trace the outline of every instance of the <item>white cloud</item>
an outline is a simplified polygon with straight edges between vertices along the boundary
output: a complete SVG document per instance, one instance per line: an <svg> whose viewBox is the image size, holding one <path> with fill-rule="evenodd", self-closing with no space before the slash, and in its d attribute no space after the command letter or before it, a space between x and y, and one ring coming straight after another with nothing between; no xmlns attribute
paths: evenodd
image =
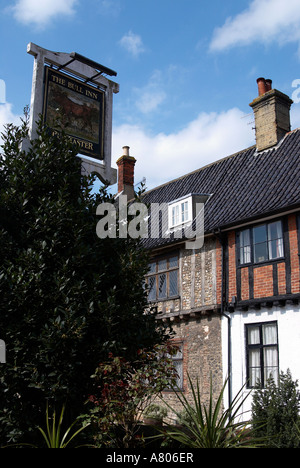
<svg viewBox="0 0 300 468"><path fill-rule="evenodd" d="M254 132L251 125L249 125L244 113L236 108L234 108L222 113L201 113L196 120L191 122L179 132L167 135L163 133L152 135L141 126L125 124L115 128L113 132L113 161L118 159L122 151L122 147L126 145L130 146L130 154L137 159L135 170L135 183L146 177L146 184L148 189L202 167L212 162L250 146L255 142Z"/></svg>
<svg viewBox="0 0 300 468"><path fill-rule="evenodd" d="M5 130L4 128L6 124L12 123L15 125L20 125L21 121L20 119L22 116L17 115L13 113L12 108L12 104L8 103L3 103L5 104L0 104L0 145L3 144L3 140L1 135Z"/></svg>
<svg viewBox="0 0 300 468"><path fill-rule="evenodd" d="M141 36L135 34L131 31L128 32L128 33L123 36L119 42L122 47L135 57L139 56L139 55L145 51L145 50Z"/></svg>
<svg viewBox="0 0 300 468"><path fill-rule="evenodd" d="M299 0L252 0L247 10L246 10L232 18L228 18L223 26L215 29L213 37L210 46L210 50L223 50L237 45L242 46L257 42L267 44L274 41L281 45L290 42L300 42L300 15Z"/></svg>
<svg viewBox="0 0 300 468"><path fill-rule="evenodd" d="M166 98L166 94L163 87L161 76L161 72L156 69L150 78L148 83L144 87L140 88L135 88L134 93L136 96L136 100L135 104L138 110L144 114L146 114L155 111L158 107Z"/></svg>
<svg viewBox="0 0 300 468"><path fill-rule="evenodd" d="M157 109L157 108L165 99L166 95L164 91L160 90L155 90L153 93L150 88L149 90L144 90L138 99L136 103L137 108L143 113L145 114L153 111Z"/></svg>
<svg viewBox="0 0 300 468"><path fill-rule="evenodd" d="M118 16L120 13L122 9L122 7L120 1L121 0L101 0L100 5L101 9L100 10L101 14L112 16Z"/></svg>
<svg viewBox="0 0 300 468"><path fill-rule="evenodd" d="M69 16L73 15L75 11L74 8L78 0L18 0L11 9L16 20L24 24L32 24L40 28L44 27L49 21L58 16Z"/></svg>

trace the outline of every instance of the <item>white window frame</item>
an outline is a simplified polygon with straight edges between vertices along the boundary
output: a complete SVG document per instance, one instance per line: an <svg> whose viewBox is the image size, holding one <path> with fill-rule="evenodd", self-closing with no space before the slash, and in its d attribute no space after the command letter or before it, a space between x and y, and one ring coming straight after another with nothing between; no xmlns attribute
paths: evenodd
<svg viewBox="0 0 300 468"><path fill-rule="evenodd" d="M168 218L169 230L183 225L187 223L192 222L193 216L193 212L192 197L190 194L188 197L184 197L168 204Z"/></svg>

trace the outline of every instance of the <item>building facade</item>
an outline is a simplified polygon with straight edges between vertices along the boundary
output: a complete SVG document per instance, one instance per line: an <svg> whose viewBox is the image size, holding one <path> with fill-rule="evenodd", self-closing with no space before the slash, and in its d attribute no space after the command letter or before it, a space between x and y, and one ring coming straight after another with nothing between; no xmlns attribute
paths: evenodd
<svg viewBox="0 0 300 468"><path fill-rule="evenodd" d="M151 261L146 279L149 291L149 304L158 311L158 319L171 324L176 334L174 340L180 348L175 358L178 373L178 385L188 398L192 397L187 376L199 383L204 402L208 399L211 379L215 396L219 393L226 377L228 382L224 403L226 407L242 387L246 395L258 382L264 387L270 375L277 381L280 372L290 370L294 380L300 379L300 362L298 358L298 346L300 342L300 255L300 129L291 131L290 118L291 99L272 87L272 81L259 78L258 82L258 96L250 104L255 116L256 145L215 162L146 192L143 200L150 206L164 204L167 208L162 217L155 220L159 234L143 239L143 244L151 253ZM188 231L202 218L204 241L202 245L186 243ZM176 401L171 391L164 395L172 404ZM200 200L204 209L199 213L195 208ZM117 163L126 165L129 153ZM251 410L250 397L244 411Z"/></svg>

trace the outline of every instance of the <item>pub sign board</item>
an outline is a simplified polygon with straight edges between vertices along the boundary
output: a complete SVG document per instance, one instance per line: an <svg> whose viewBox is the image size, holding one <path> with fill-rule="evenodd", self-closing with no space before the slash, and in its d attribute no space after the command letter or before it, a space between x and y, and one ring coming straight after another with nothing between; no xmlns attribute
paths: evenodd
<svg viewBox="0 0 300 468"><path fill-rule="evenodd" d="M44 121L53 133L58 133L62 129L65 133L78 148L78 153L92 157L100 160L104 160L104 119L105 93L97 88L86 84L81 81L67 75L45 65L45 84L43 113Z"/></svg>

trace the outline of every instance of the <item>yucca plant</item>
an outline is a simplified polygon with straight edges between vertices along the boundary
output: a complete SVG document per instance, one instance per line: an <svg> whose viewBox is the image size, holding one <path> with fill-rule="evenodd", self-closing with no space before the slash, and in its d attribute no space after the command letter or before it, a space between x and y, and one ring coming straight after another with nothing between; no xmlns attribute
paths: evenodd
<svg viewBox="0 0 300 468"><path fill-rule="evenodd" d="M70 434L74 426L78 422L75 420L67 429L62 436L62 432L61 434L63 420L65 409L65 405L63 405L60 415L57 422L56 413L55 409L51 418L49 416L49 408L47 403L46 414L46 431L40 427L37 427L41 433L46 444L47 448L66 448L75 437L82 431L87 427L87 425L81 427L75 432L72 435Z"/></svg>
<svg viewBox="0 0 300 468"><path fill-rule="evenodd" d="M161 430L161 437L167 437L176 441L182 445L191 448L230 448L257 447L263 444L262 439L258 440L252 437L252 429L249 422L241 421L241 409L244 402L249 395L243 396L243 386L227 409L223 410L223 398L225 389L227 384L227 379L225 382L215 404L213 402L212 379L210 383L210 396L208 405L206 406L202 403L198 380L195 387L189 375L188 377L194 403L190 404L186 397L182 391L175 391L176 395L182 406L185 416L181 421L181 426L166 425L168 426ZM165 402L165 403L176 415L180 420L180 413Z"/></svg>
<svg viewBox="0 0 300 468"><path fill-rule="evenodd" d="M57 419L56 411L54 409L52 416L49 415L49 406L47 402L46 413L46 425L45 430L39 426L38 429L42 435L42 439L46 445L46 448L67 448L72 440L90 424L87 424L81 427L71 435L71 432L73 428L78 421L76 420L68 427L66 431L62 434L62 427L65 410L65 405L63 405L59 418ZM32 448L45 448L29 443L19 443L15 444L11 444L3 447L4 448L21 447ZM84 445L87 447L88 445Z"/></svg>

